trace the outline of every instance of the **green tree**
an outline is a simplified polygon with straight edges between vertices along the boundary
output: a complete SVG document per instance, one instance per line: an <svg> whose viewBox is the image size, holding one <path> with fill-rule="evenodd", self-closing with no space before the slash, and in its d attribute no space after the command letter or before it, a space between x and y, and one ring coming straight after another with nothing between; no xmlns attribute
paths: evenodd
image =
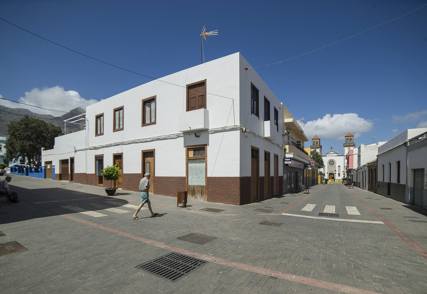
<svg viewBox="0 0 427 294"><path fill-rule="evenodd" d="M36 118L26 116L20 120L10 122L8 126L8 137L6 142L7 156L9 159L21 156L28 159L30 163L36 164L41 162L41 148L43 147L49 149L53 148L55 137L61 134L61 130L59 127Z"/></svg>
<svg viewBox="0 0 427 294"><path fill-rule="evenodd" d="M323 168L324 167L324 163L322 157L317 151L313 150L311 153L311 158L315 161L319 168Z"/></svg>

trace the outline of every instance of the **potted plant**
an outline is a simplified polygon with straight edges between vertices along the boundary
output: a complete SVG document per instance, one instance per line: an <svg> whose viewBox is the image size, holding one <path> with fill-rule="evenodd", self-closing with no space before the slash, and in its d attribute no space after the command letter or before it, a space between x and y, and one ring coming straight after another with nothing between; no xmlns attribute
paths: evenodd
<svg viewBox="0 0 427 294"><path fill-rule="evenodd" d="M107 195L112 196L114 195L117 189L116 182L119 177L120 173L120 168L116 165L112 165L114 166L109 166L103 169L102 171L102 175L106 180L110 180L111 182L111 187L105 189Z"/></svg>

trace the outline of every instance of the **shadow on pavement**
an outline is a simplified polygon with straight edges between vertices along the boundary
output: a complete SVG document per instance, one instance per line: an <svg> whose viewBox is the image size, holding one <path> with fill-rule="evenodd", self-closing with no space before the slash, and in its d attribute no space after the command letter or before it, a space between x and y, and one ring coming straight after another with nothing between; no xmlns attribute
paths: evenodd
<svg viewBox="0 0 427 294"><path fill-rule="evenodd" d="M9 203L6 197L0 197L0 224L10 223L45 217L77 213L75 211L68 209L65 206L77 207L81 211L94 211L123 206L128 203L126 200L110 197L58 188L32 189L11 186L12 190L18 193L19 203Z"/></svg>
<svg viewBox="0 0 427 294"><path fill-rule="evenodd" d="M421 208L416 206L405 204L404 203L403 207L407 208L413 211L423 215L426 216L427 216L427 209Z"/></svg>

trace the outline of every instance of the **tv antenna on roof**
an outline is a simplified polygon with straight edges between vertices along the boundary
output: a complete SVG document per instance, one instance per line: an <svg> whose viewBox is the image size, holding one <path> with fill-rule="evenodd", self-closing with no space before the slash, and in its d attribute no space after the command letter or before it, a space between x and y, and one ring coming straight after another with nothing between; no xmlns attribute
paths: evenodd
<svg viewBox="0 0 427 294"><path fill-rule="evenodd" d="M204 63L205 59L204 52L204 41L206 41L208 36L218 36L219 32L217 29L210 31L208 31L206 25L204 25L200 34L201 40L201 63Z"/></svg>

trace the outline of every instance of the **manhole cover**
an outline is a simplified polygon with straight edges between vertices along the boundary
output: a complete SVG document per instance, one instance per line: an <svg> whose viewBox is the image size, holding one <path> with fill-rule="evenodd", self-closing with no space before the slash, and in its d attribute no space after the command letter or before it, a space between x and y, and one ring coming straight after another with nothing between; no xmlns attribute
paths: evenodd
<svg viewBox="0 0 427 294"><path fill-rule="evenodd" d="M265 208L258 208L254 210L258 212L268 213L272 213L273 211L273 209Z"/></svg>
<svg viewBox="0 0 427 294"><path fill-rule="evenodd" d="M28 250L28 249L23 246L19 243L15 241L11 241L13 242L9 242L0 244L0 256L6 255L8 254L20 252Z"/></svg>
<svg viewBox="0 0 427 294"><path fill-rule="evenodd" d="M186 235L178 237L177 239L201 245L203 245L217 238L215 237L206 235L198 233L191 233Z"/></svg>
<svg viewBox="0 0 427 294"><path fill-rule="evenodd" d="M175 253L170 253L165 255L137 266L135 268L141 269L161 277L169 280L174 281L188 274L207 262L205 261L181 254Z"/></svg>
<svg viewBox="0 0 427 294"><path fill-rule="evenodd" d="M265 221L261 221L263 222L258 223L262 225L273 226L280 226L283 224L281 223L275 222Z"/></svg>
<svg viewBox="0 0 427 294"><path fill-rule="evenodd" d="M383 207L379 209L386 210L392 210L392 208L384 207Z"/></svg>
<svg viewBox="0 0 427 294"><path fill-rule="evenodd" d="M1 230L0 232L0 236L5 236L5 235Z"/></svg>
<svg viewBox="0 0 427 294"><path fill-rule="evenodd" d="M321 216L330 217L339 217L339 214L335 213L329 213L321 212L317 215Z"/></svg>
<svg viewBox="0 0 427 294"><path fill-rule="evenodd" d="M199 210L201 210L211 212L218 213L224 211L223 209L209 208L203 208Z"/></svg>

